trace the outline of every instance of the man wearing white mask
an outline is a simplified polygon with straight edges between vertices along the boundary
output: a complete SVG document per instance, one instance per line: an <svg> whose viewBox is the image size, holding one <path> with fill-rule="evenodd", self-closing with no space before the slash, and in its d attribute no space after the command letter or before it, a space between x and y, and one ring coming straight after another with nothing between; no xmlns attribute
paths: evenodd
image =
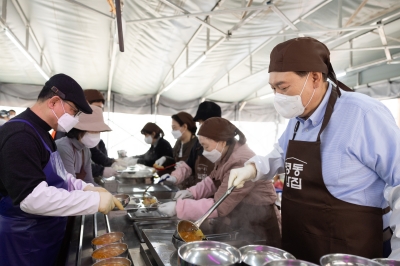
<svg viewBox="0 0 400 266"><path fill-rule="evenodd" d="M100 141L100 132L112 131L110 127L104 123L103 112L101 108L91 104L92 114L81 114L79 118L79 122L72 130L68 132L66 137L56 140L56 144L62 160L67 171L72 174L78 179L80 179L87 183L90 183L96 186L98 186L94 181L92 173L91 160L91 153L90 149L97 146Z"/></svg>
<svg viewBox="0 0 400 266"><path fill-rule="evenodd" d="M271 153L266 156L255 156L245 163L245 167L231 170L229 180L229 186L234 185L241 187L247 180L271 180L276 173L286 173L282 197L282 248L300 259L318 263L321 256L331 253L345 253L371 258L384 257L390 255L390 243L391 231L388 225L394 226L399 222L397 210L393 208L393 214L390 219L388 203L384 198L385 184L390 186L385 192L386 199L392 207L399 199L400 165L396 162L400 161L400 132L389 110L380 102L360 93L353 92L345 85L336 79L335 73L330 62L329 50L324 44L312 38L296 38L279 44L271 51L269 71L269 82L275 93L274 105L278 113L290 120L288 126ZM400 250L399 244L395 249Z"/></svg>
<svg viewBox="0 0 400 266"><path fill-rule="evenodd" d="M78 117L81 112L89 114L93 112L85 100L82 89L75 80L64 74L57 74L50 78L42 89L34 106L23 112L0 128L0 256L2 265L54 265L63 239L66 225L66 216L93 214L99 211L107 213L117 205L122 208L118 201L108 192L76 179L73 175L67 172L64 167L53 140L49 133L50 129L68 132L78 123Z"/></svg>

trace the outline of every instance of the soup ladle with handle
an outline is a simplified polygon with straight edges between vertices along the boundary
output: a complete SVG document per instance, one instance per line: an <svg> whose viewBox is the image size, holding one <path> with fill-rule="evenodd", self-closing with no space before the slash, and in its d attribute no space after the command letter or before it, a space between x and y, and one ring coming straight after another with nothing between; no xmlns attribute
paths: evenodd
<svg viewBox="0 0 400 266"><path fill-rule="evenodd" d="M231 193L235 188L235 186L230 187L222 197L216 202L214 204L205 214L196 221L192 222L187 220L180 220L177 226L177 229L173 236L174 237L185 242L199 241L200 240L206 239L203 233L200 228L201 225L211 214Z"/></svg>

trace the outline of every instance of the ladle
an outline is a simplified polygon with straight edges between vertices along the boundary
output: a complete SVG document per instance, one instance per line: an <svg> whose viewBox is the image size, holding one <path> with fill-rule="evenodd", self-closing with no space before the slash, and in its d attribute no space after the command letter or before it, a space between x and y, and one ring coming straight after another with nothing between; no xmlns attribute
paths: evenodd
<svg viewBox="0 0 400 266"><path fill-rule="evenodd" d="M234 190L235 186L230 187L225 193L204 215L197 220L198 221L193 222L186 220L182 220L178 223L177 227L177 231L174 233L174 237L180 240L182 240L186 242L196 241L205 239L205 237L203 233L200 228L201 225L209 216L231 193ZM191 239L187 239L189 238L188 234L185 235L185 233L189 233L192 237Z"/></svg>

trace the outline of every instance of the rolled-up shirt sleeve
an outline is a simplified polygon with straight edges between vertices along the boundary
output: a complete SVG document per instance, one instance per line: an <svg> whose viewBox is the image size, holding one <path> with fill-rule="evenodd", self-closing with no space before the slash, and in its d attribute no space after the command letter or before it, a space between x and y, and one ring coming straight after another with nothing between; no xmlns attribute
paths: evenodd
<svg viewBox="0 0 400 266"><path fill-rule="evenodd" d="M43 181L20 203L20 209L27 213L46 216L71 216L93 214L97 212L98 210L100 200L100 196L98 192L77 190L69 191L51 186L48 186L47 182Z"/></svg>
<svg viewBox="0 0 400 266"><path fill-rule="evenodd" d="M247 165L252 163L256 166L257 172L256 178L252 181L263 180L271 180L276 174L284 172L284 152L277 142L273 149L269 154L265 156L261 156L257 155L253 157L244 164Z"/></svg>

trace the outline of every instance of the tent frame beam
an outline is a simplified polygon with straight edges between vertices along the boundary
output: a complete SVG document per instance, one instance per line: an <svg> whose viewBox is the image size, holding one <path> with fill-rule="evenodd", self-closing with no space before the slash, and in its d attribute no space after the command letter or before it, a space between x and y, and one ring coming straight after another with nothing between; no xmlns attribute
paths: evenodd
<svg viewBox="0 0 400 266"><path fill-rule="evenodd" d="M245 57L229 70L210 86L210 88L200 97L205 99L206 95L208 94L210 90L212 90L214 86L224 78L228 78L228 84L230 84L230 72L234 71L235 69L245 62L268 44L276 38L272 37L260 45L248 55ZM312 14L328 3L332 1L333 0L329 0L317 6L298 19L296 19L293 23L294 25L299 23ZM286 26L282 31L286 30L290 28L289 26ZM252 75L252 70L251 73Z"/></svg>
<svg viewBox="0 0 400 266"><path fill-rule="evenodd" d="M206 21L204 21L201 19L197 17L194 17L195 20L200 23L206 27L211 30L213 30L224 36L228 36L226 35L228 34L219 29L215 27ZM168 0L159 0L159 1L172 8L184 14L192 14L192 13L185 9L173 3Z"/></svg>
<svg viewBox="0 0 400 266"><path fill-rule="evenodd" d="M260 6L256 6L240 8L226 9L222 10L210 11L193 13L181 15L172 16L168 16L157 18L147 18L135 20L130 20L125 22L128 24L133 24L144 23L161 21L177 19L181 19L185 18L186 19L192 17L196 17L207 16L211 15L212 16L224 14L239 13L241 13L247 11L262 10L260 11L269 9L272 4L267 3L266 5Z"/></svg>
<svg viewBox="0 0 400 266"><path fill-rule="evenodd" d="M102 15L110 19L114 19L114 17L102 12L97 10L82 3L75 0L65 0L65 1L75 4L88 10L90 10L97 13Z"/></svg>
<svg viewBox="0 0 400 266"><path fill-rule="evenodd" d="M378 25L366 25L364 26L360 26L343 28L323 29L318 30L302 31L287 32L274 34L253 35L245 36L246 35L235 36L229 37L232 39L243 39L254 38L275 37L291 36L310 35L314 35L324 33L334 32L351 31L370 30L374 30L378 28Z"/></svg>

